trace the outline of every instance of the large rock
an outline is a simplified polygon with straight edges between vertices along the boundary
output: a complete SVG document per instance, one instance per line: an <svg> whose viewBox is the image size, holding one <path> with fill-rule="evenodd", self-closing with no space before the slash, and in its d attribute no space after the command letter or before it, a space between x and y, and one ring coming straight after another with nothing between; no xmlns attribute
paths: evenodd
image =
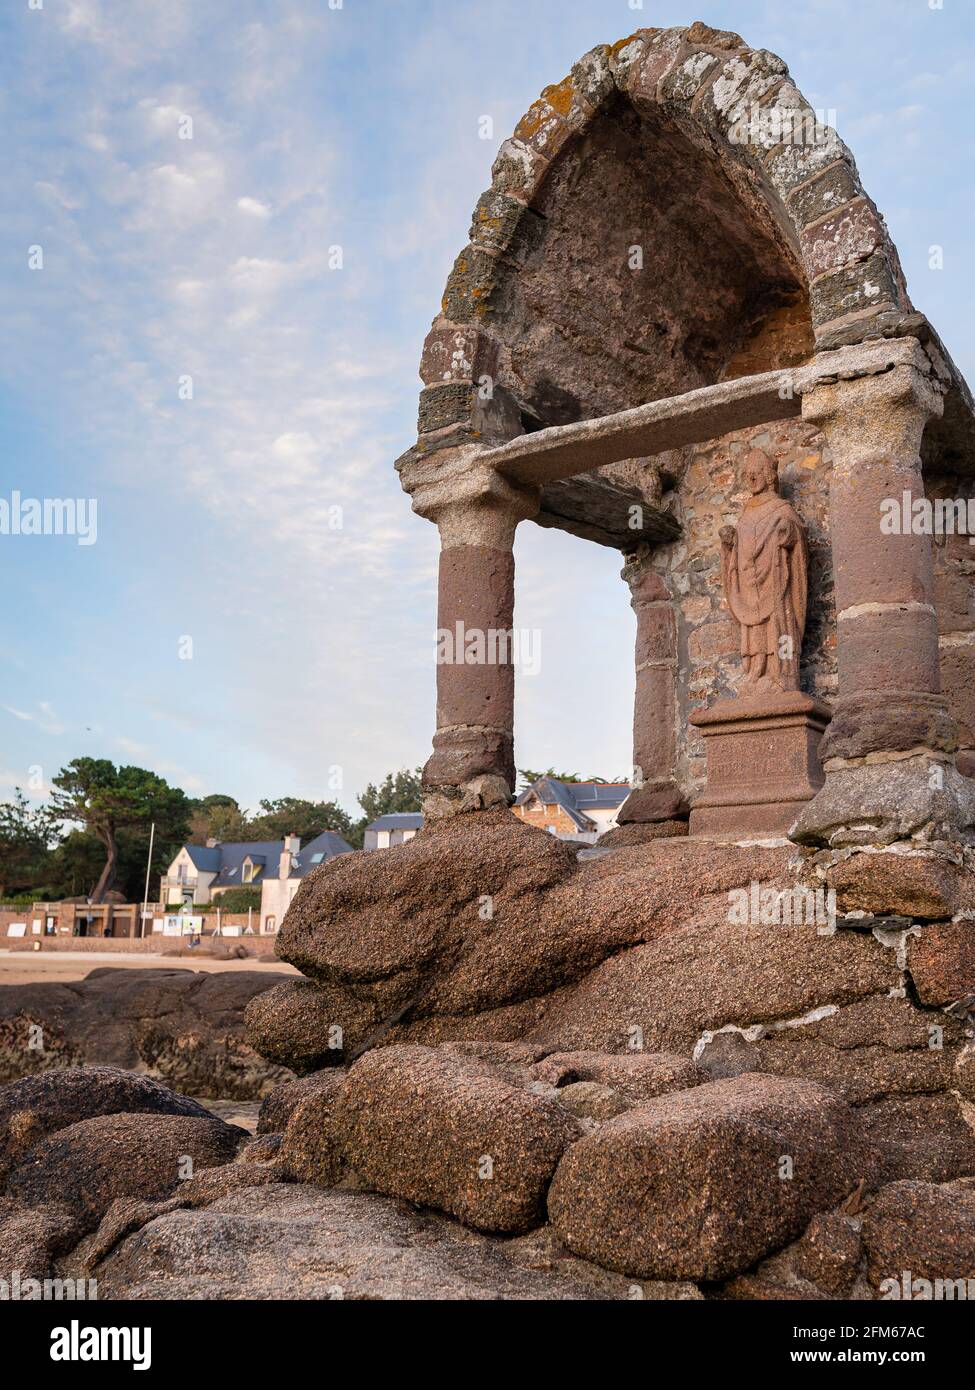
<svg viewBox="0 0 975 1390"><path fill-rule="evenodd" d="M902 1181L883 1188L865 1212L862 1230L870 1282L885 1296L903 1297L905 1285L909 1290L913 1279L967 1281L959 1296L970 1299L975 1293L975 1183L939 1185L915 1181ZM894 1281L885 1289L885 1281ZM900 1295L892 1291L899 1286Z"/></svg>
<svg viewBox="0 0 975 1390"><path fill-rule="evenodd" d="M580 1132L576 1122L552 1101L513 1086L487 1064L421 1047L393 1046L369 1053L352 1067L346 1084L340 1118L344 1156L360 1178L379 1192L439 1208L478 1230L511 1233L527 1231L544 1220L545 1193L563 1151Z"/></svg>
<svg viewBox="0 0 975 1390"><path fill-rule="evenodd" d="M263 1056L302 1075L340 1064L369 1037L380 1021L379 1007L344 993L341 989L304 979L287 979L252 999L247 1008L245 1017L249 1042Z"/></svg>
<svg viewBox="0 0 975 1390"><path fill-rule="evenodd" d="M339 1181L345 1167L341 1129L342 1107L346 1078L342 1072L321 1073L319 1084L301 1098L288 1119L278 1154L278 1163L283 1174L294 1181L330 1187Z"/></svg>
<svg viewBox="0 0 975 1390"><path fill-rule="evenodd" d="M554 992L579 979L620 948L651 939L702 917L702 900L711 900L711 917L727 916L727 892L756 878L768 881L786 874L794 856L790 850L704 845L686 840L656 841L580 861L574 847L523 824L506 810L459 815L440 822L382 856L341 856L305 878L285 919L278 944L280 955L324 987L341 990L361 1003L375 1004L383 1020L417 1020L476 1015Z"/></svg>
<svg viewBox="0 0 975 1390"><path fill-rule="evenodd" d="M772 926L728 922L727 902L721 915L710 924L685 926L631 950L619 952L592 971L580 984L555 994L525 1040L553 1042L567 1049L589 1049L624 1053L639 1047L651 1052L690 1052L706 1034L731 1024L743 1026L793 1019L828 1003L840 1005L901 986L896 952L871 934L847 931L821 936L814 925Z"/></svg>
<svg viewBox="0 0 975 1390"><path fill-rule="evenodd" d="M191 1178L197 1169L228 1163L247 1136L245 1132L212 1117L126 1113L102 1115L78 1122L43 1139L15 1166L7 1180L7 1194L25 1205L41 1205L55 1196L90 1224L98 1221L115 1199L122 1197L160 1198L174 1192L181 1181Z"/></svg>
<svg viewBox="0 0 975 1390"><path fill-rule="evenodd" d="M966 1036L960 1021L920 1009L908 1000L883 994L842 1006L830 1005L813 1012L806 1021L790 1020L785 1026L716 1032L698 1051L698 1061L715 1076L755 1071L785 1076L806 1076L841 1094L851 1105L877 1101L892 1095L929 1093L948 1089L953 1083L954 1066Z"/></svg>
<svg viewBox="0 0 975 1390"><path fill-rule="evenodd" d="M48 1135L91 1117L122 1112L180 1115L209 1118L209 1112L190 1098L178 1095L153 1078L103 1065L41 1073L0 1088L0 1188L10 1168L15 1166L32 1147Z"/></svg>
<svg viewBox="0 0 975 1390"><path fill-rule="evenodd" d="M596 1268L559 1248L540 1259L537 1250L514 1240L477 1235L434 1213L418 1211L388 1197L283 1184L235 1192L202 1210L173 1212L159 1217L120 1243L95 1270L100 1298L148 1299L469 1300L626 1300L634 1297L634 1282ZM641 1296L700 1297L689 1285L639 1288Z"/></svg>
<svg viewBox="0 0 975 1390"><path fill-rule="evenodd" d="M874 1177L877 1158L862 1140L854 1113L837 1097L812 1082L746 1075L663 1096L602 1125L570 1148L559 1165L549 1193L548 1209L557 1233L575 1253L615 1270L643 1278L719 1280L746 1269L760 1258L799 1235L815 1212L831 1208L863 1178Z"/></svg>
<svg viewBox="0 0 975 1390"><path fill-rule="evenodd" d="M290 1072L263 1059L244 1039L244 1008L251 999L280 981L280 973L265 971L196 972L177 968L98 968L78 982L0 986L0 1082L61 1067L100 1063L150 1072L182 1092L238 1099L255 1099L290 1077Z"/></svg>

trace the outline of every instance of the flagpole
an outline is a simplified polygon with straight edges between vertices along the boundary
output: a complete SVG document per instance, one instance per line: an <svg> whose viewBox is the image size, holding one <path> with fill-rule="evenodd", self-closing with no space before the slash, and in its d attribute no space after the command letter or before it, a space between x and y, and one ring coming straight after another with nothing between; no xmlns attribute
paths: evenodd
<svg viewBox="0 0 975 1390"><path fill-rule="evenodd" d="M151 872L151 865L154 841L155 822L151 824L149 849L148 854L144 896L142 910L142 914L140 920L140 937L144 937L145 933L145 917L147 910L148 895Z"/></svg>

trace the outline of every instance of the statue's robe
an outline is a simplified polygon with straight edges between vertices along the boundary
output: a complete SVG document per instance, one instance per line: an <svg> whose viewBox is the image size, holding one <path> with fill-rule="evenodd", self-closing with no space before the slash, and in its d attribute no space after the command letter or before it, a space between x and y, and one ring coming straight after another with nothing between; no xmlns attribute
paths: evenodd
<svg viewBox="0 0 975 1390"><path fill-rule="evenodd" d="M722 576L729 609L740 630L742 657L763 655L769 658L765 673L779 676L783 689L798 689L798 666L805 623L808 583L808 562L803 524L790 504L775 493L765 493L749 498L743 509L732 546L722 548ZM783 637L791 638L791 646L780 642Z"/></svg>

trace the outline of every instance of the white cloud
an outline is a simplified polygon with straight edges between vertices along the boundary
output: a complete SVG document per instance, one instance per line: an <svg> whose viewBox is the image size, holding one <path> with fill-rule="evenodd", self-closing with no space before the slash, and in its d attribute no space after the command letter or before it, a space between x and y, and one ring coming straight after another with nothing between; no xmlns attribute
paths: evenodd
<svg viewBox="0 0 975 1390"><path fill-rule="evenodd" d="M41 701L34 711L25 711L12 706L4 705L3 707L7 713L21 721L33 724L44 734L59 735L65 731L65 726L58 717L50 701Z"/></svg>
<svg viewBox="0 0 975 1390"><path fill-rule="evenodd" d="M271 216L271 211L270 207L256 199L245 196L237 199L237 207L243 212L250 216L265 220Z"/></svg>

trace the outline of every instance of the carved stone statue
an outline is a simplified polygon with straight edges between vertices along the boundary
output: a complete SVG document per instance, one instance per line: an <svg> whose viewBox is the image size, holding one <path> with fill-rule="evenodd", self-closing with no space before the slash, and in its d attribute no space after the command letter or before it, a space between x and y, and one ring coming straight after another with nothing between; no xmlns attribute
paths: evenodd
<svg viewBox="0 0 975 1390"><path fill-rule="evenodd" d="M763 450L754 449L745 456L741 477L751 496L746 501L737 527L721 527L723 586L729 610L740 631L740 646L744 667L743 695L799 690L799 659L806 618L808 580L807 549L803 523L791 505L779 496L775 463Z"/></svg>

